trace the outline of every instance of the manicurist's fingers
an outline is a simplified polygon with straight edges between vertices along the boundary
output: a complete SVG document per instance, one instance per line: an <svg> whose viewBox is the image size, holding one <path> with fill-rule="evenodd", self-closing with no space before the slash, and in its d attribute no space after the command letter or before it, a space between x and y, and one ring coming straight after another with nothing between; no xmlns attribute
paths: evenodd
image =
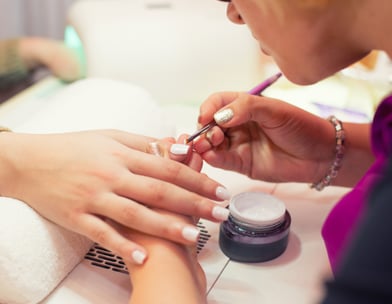
<svg viewBox="0 0 392 304"><path fill-rule="evenodd" d="M257 96L246 93L239 93L236 99L228 105L222 108L214 114L214 119L220 127L226 128L230 128L244 124L252 121L255 122L264 128L278 128L284 119L285 121L288 115L293 116L298 112L303 112L304 110L280 100L262 96Z"/></svg>

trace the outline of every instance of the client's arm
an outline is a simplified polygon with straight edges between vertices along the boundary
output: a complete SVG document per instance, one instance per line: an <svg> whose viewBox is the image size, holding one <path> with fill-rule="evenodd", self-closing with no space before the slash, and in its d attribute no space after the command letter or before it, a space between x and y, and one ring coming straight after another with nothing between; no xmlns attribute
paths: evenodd
<svg viewBox="0 0 392 304"><path fill-rule="evenodd" d="M74 81L83 77L83 67L75 51L68 47L63 41L40 37L23 37L18 39L18 52L27 68L31 69L38 66L44 66L50 70L54 75L64 81L69 82Z"/></svg>
<svg viewBox="0 0 392 304"><path fill-rule="evenodd" d="M50 70L54 75L65 81L73 81L83 77L83 69L82 64L75 51L66 46L63 41L40 37L21 37L14 39L0 40L0 86L5 87L12 85L26 78L31 70L39 66L43 66Z"/></svg>

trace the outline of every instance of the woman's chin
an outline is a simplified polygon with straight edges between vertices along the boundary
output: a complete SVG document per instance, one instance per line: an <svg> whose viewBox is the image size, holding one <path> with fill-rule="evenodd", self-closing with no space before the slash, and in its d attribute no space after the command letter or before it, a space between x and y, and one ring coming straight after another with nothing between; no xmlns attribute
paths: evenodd
<svg viewBox="0 0 392 304"><path fill-rule="evenodd" d="M294 71L285 71L282 68L282 72L289 81L295 84L300 85L312 85L325 78L320 75L312 74L313 73L307 74L302 71L298 71L298 68Z"/></svg>

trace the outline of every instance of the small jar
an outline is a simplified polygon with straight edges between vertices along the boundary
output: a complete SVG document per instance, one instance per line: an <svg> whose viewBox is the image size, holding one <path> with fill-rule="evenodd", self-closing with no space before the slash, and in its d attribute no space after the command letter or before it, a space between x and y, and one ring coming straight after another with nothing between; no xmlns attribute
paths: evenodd
<svg viewBox="0 0 392 304"><path fill-rule="evenodd" d="M287 247L291 222L291 217L283 202L271 195L259 192L245 192L232 197L229 207L230 213L228 220L223 222L220 227L219 242L220 247L224 254L234 261L254 263L267 261L275 258L281 255Z"/></svg>

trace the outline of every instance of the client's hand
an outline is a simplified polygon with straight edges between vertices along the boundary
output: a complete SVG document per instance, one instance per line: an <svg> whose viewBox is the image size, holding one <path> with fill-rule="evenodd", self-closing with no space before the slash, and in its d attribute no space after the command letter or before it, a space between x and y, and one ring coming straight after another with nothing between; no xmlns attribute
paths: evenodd
<svg viewBox="0 0 392 304"><path fill-rule="evenodd" d="M157 156L168 158L182 163L199 172L201 171L203 163L202 157L192 149L192 144L184 145L185 142L188 136L189 135L183 134L178 137L177 140L171 137L162 139L158 141L150 142L149 153L153 154ZM184 154L184 147L188 147L188 151Z"/></svg>
<svg viewBox="0 0 392 304"><path fill-rule="evenodd" d="M174 220L170 217L155 212L151 207L212 220L226 220L228 211L210 200L220 200L227 199L227 192L221 185L195 170L179 162L147 153L151 144L155 139L114 130L104 131L90 131L60 134L35 135L4 132L0 134L0 146L7 147L0 156L0 191L2 195L19 199L27 203L48 219L64 227L86 236L132 262L142 263L147 253L143 247L121 235L110 223L108 219L138 231L185 244L196 243L199 231L194 225Z"/></svg>
<svg viewBox="0 0 392 304"><path fill-rule="evenodd" d="M69 48L61 41L46 38L36 37L24 37L18 39L18 53L28 70L38 66L45 66L56 76L63 80L68 82L76 80L83 77L83 73L82 64L73 50Z"/></svg>

